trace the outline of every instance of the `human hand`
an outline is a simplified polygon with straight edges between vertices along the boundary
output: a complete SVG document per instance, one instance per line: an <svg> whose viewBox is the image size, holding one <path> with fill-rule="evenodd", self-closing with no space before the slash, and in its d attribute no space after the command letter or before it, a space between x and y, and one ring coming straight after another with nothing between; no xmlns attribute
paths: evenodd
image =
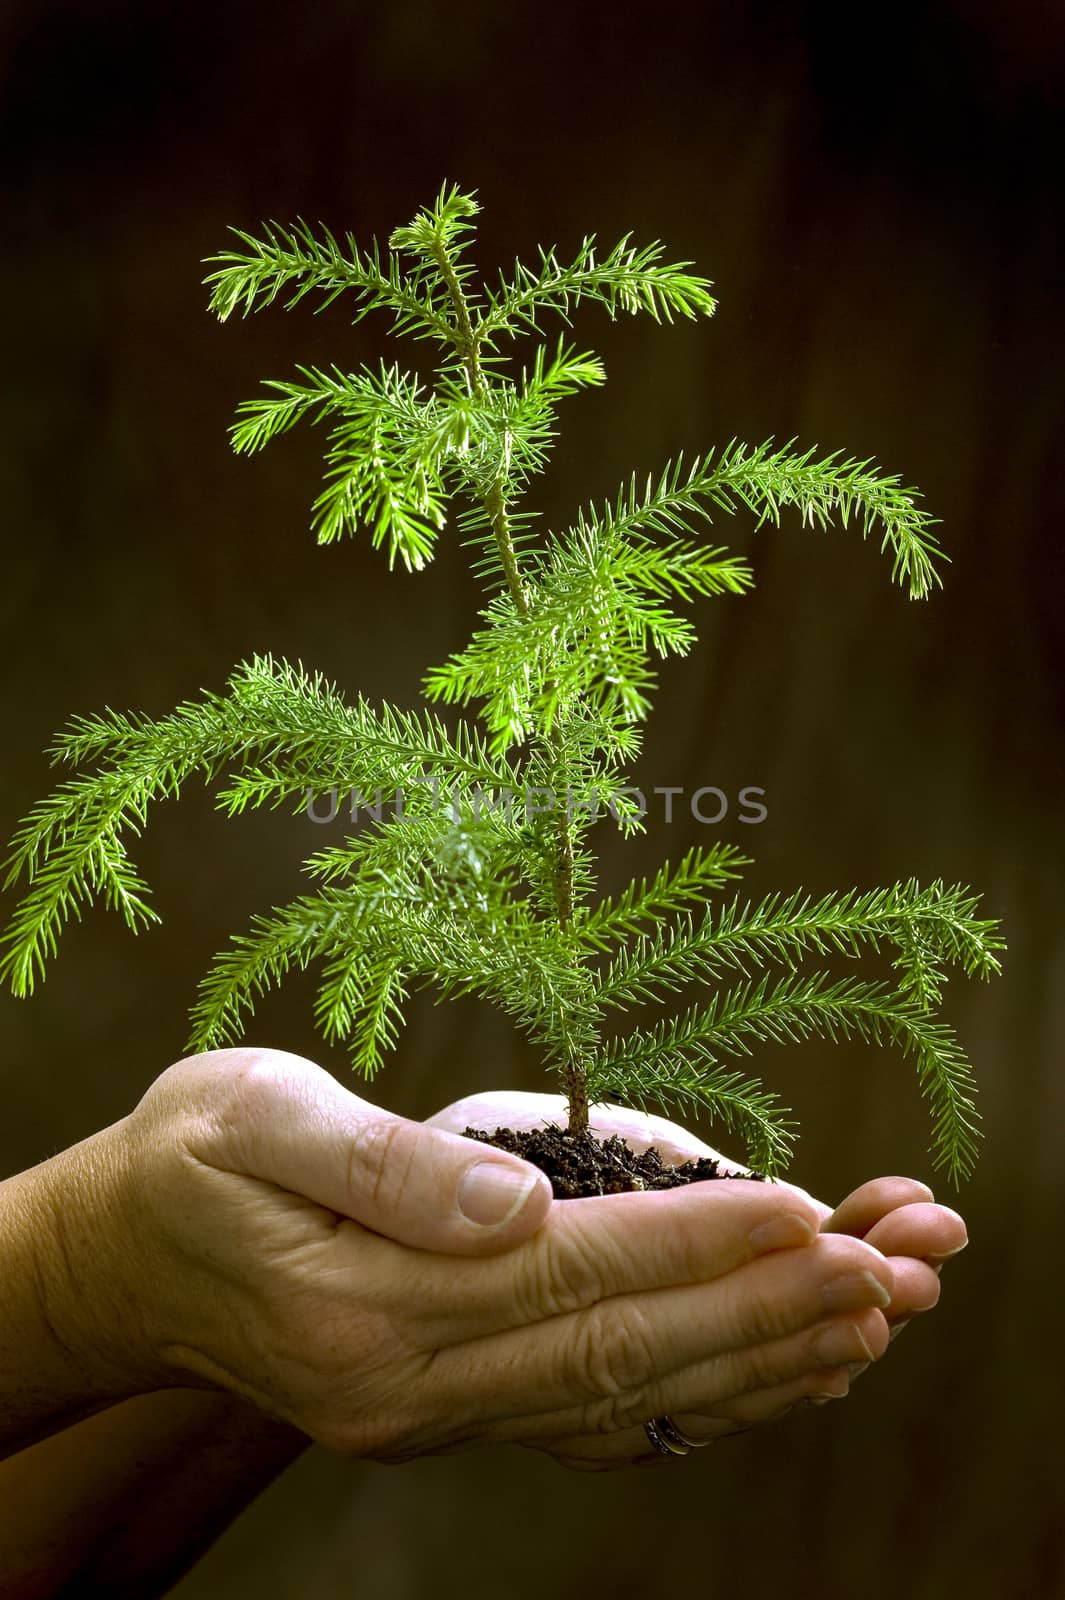
<svg viewBox="0 0 1065 1600"><path fill-rule="evenodd" d="M878 1250L857 1238L816 1239L819 1211L799 1192L744 1181L665 1192L608 1196L574 1205L551 1204L544 1176L511 1155L386 1113L351 1094L312 1063L278 1051L232 1050L191 1058L166 1071L128 1117L80 1147L84 1180L63 1185L65 1254L96 1291L66 1298L58 1336L114 1366L128 1390L197 1385L228 1389L335 1450L392 1462L484 1441L532 1442L577 1434L626 1438L652 1410L702 1397L707 1354L728 1369L728 1393L747 1393L773 1375L795 1378L809 1370L809 1332L824 1316L820 1289L840 1274L860 1275L848 1302L858 1316L891 1293L892 1270ZM456 1197L466 1167L487 1161L533 1177L525 1211L489 1239L457 1214ZM805 1242L818 1253L815 1271L795 1269L805 1252L784 1247Z"/></svg>
<svg viewBox="0 0 1065 1600"><path fill-rule="evenodd" d="M842 1234L862 1239L891 1261L892 1296L883 1307L867 1307L860 1317L837 1320L841 1338L854 1338L845 1362L826 1367L811 1360L809 1371L786 1382L770 1382L730 1394L722 1384L720 1368L707 1373L707 1380L717 1386L687 1412L673 1412L675 1422L692 1438L708 1441L785 1415L800 1404L846 1396L851 1381L886 1350L887 1345L915 1314L933 1308L939 1297L938 1275L943 1260L965 1247L966 1232L963 1220L952 1209L934 1204L932 1190L916 1179L886 1176L863 1184L834 1209L797 1186L781 1181L773 1186L799 1194L818 1212L821 1236ZM447 1107L428 1120L432 1124L458 1131L468 1126L491 1132L500 1125L519 1130L565 1122L566 1104L563 1096L502 1090L467 1097ZM591 1130L602 1138L617 1133L639 1152L654 1144L669 1164L712 1155L727 1172L744 1173L751 1170L714 1149L677 1124L626 1107L596 1106L591 1111ZM566 1464L591 1469L625 1465L639 1451L638 1464L665 1463L661 1456L649 1451L641 1430L626 1437L569 1437L538 1444ZM804 1265L818 1271L817 1254L803 1252ZM795 1283L781 1275L775 1287L794 1292ZM767 1349L755 1359L767 1362L769 1375L777 1376Z"/></svg>

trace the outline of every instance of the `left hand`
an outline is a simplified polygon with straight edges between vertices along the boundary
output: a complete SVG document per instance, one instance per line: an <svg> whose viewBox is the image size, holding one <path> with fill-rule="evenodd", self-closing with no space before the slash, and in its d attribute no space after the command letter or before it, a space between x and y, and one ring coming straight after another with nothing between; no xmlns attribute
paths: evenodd
<svg viewBox="0 0 1065 1600"><path fill-rule="evenodd" d="M888 1175L864 1183L834 1209L800 1189L821 1215L821 1234L846 1234L863 1239L891 1260L895 1283L891 1301L884 1309L864 1313L863 1327L873 1360L878 1358L913 1315L932 1309L940 1296L939 1274L943 1260L963 1248L968 1239L963 1219L950 1208L935 1203L931 1189L917 1179ZM674 1413L676 1422L690 1438L711 1440L781 1417L797 1405L846 1396L851 1380L871 1364L866 1360L811 1373L788 1384L741 1393L708 1395L702 1409ZM520 1091L493 1091L462 1098L427 1119L430 1124L459 1134L468 1126L491 1132L502 1125L518 1131L566 1121L564 1096ZM601 1139L616 1133L637 1151L656 1145L665 1161L674 1164L702 1156L716 1157L727 1172L747 1173L750 1169L713 1149L678 1124L628 1108L610 1105L591 1108L590 1130ZM630 1464L669 1464L652 1450L640 1430L627 1430L622 1434L528 1441L564 1464L586 1470L605 1470Z"/></svg>

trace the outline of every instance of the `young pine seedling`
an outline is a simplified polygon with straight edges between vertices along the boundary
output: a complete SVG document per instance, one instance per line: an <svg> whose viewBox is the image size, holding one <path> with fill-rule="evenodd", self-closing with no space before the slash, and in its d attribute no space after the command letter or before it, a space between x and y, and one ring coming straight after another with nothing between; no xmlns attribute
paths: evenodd
<svg viewBox="0 0 1065 1600"><path fill-rule="evenodd" d="M127 849L154 802L175 796L192 775L221 781L216 802L227 815L354 791L373 823L305 861L315 890L260 918L216 958L193 1008L192 1051L236 1043L256 999L296 969L319 968L316 1019L327 1041L347 1044L354 1068L371 1079L395 1042L409 988L433 984L443 997L471 992L504 1008L562 1078L572 1136L587 1130L590 1104L606 1100L707 1113L746 1143L748 1160L769 1176L784 1170L796 1126L774 1096L735 1065L765 1042L853 1036L909 1055L932 1113L934 1162L956 1183L973 1169L977 1132L970 1067L953 1033L936 1015L948 964L981 978L998 971L1002 941L966 888L912 880L865 892L719 899L747 860L727 844L695 849L614 897L596 899L590 831L600 815L628 834L645 826L622 769L638 752L658 658L689 651L696 634L681 606L750 587L750 567L702 537L712 515L745 513L758 528L792 511L803 525L874 531L912 599L929 595L941 555L917 493L867 463L771 443L730 445L621 487L613 501L579 510L572 527L542 534L525 494L548 460L560 400L605 380L599 359L564 342L540 343L541 323L588 303L669 322L712 315L710 283L625 237L607 252L588 236L570 261L549 248L492 287L477 277L469 254L478 202L449 186L391 238L388 253L307 225L265 225L259 239L232 228L243 247L209 258L210 307L222 319L314 295L392 314L395 329L437 347L432 382L384 362L377 370L298 367L302 382L269 380L267 395L239 405L233 449L250 455L306 417L329 420L325 486L312 508L318 542L364 533L413 573L428 565L451 510L487 596L470 643L424 677L427 701L467 708L466 720L346 698L320 676L264 655L237 666L222 694L207 693L158 720L115 713L75 718L52 746L52 759L79 770L29 814L14 838L6 882L28 885L4 938L1 972L17 996L31 993L67 919L102 900L135 931L158 919ZM703 998L650 1027L610 1031L608 1015L693 985ZM835 977L822 961L885 951L893 978ZM509 352L531 338L533 352L519 372Z"/></svg>

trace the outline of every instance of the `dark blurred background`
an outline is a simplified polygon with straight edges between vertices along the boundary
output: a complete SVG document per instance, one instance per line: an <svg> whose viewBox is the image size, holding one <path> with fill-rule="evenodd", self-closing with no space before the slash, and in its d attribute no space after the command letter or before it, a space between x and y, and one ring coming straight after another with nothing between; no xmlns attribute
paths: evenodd
<svg viewBox="0 0 1065 1600"><path fill-rule="evenodd" d="M0 17L5 746L0 788L4 834L52 781L40 751L70 714L110 706L163 713L257 650L296 658L365 693L414 704L422 672L467 638L478 599L455 540L421 577L392 574L364 540L318 551L307 531L325 434L305 426L249 460L231 454L226 431L238 402L301 362L353 366L388 350L387 319L351 328L343 303L220 323L207 313L202 260L270 217L384 237L450 179L481 192L480 262L492 269L543 242L571 252L585 231L661 239L715 280L719 315L693 328L581 313L576 338L605 355L610 385L565 405L564 431L539 503L555 522L629 473L737 436L840 447L922 486L952 560L941 595L914 605L857 535L714 529L754 561L756 593L703 605L699 649L665 667L636 780L767 789L766 823L656 826L630 843L602 834L607 884L722 835L755 852L750 889L868 887L912 875L970 882L1004 923L1010 947L1002 980L949 987L947 1014L972 1052L987 1138L976 1176L958 1198L930 1169L927 1116L909 1064L887 1052L818 1046L764 1052L755 1065L803 1121L793 1178L830 1201L881 1171L929 1176L970 1223L971 1249L945 1271L942 1307L906 1334L844 1404L729 1440L668 1472L574 1477L517 1448L441 1458L390 1471L313 1452L283 1478L179 1588L183 1598L326 1596L633 1596L677 1590L882 1597L1063 1596L1058 1229L1063 1193L1062 679L1059 622L1065 563L1059 499L1062 345L1060 162L1065 101L1065 18L1053 3L961 0L866 9L781 3L631 7L325 0L300 8L182 0L9 3ZM103 911L68 933L47 985L31 1002L0 1001L3 1170L25 1167L121 1115L184 1046L186 1006L209 957L251 914L299 893L298 862L328 831L282 815L225 824L196 790L163 811L137 849L166 925L135 942ZM395 1062L370 1091L394 1110L421 1117L459 1094L503 1084L554 1088L505 1022L473 1002L438 1008L420 996ZM260 1010L255 1037L348 1070L312 1033L308 987L296 984Z"/></svg>

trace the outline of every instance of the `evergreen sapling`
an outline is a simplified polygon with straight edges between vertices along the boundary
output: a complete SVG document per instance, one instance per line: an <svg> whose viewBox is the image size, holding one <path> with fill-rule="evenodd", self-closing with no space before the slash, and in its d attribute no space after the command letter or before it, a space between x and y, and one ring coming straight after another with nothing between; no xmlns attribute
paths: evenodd
<svg viewBox="0 0 1065 1600"><path fill-rule="evenodd" d="M591 235L568 261L552 247L491 285L477 277L469 253L478 207L474 194L448 186L382 249L306 225L264 225L260 239L231 228L243 247L209 258L210 307L220 319L318 295L321 309L347 295L357 323L373 309L391 312L394 329L437 346L432 382L384 362L377 370L299 367L300 381L268 380L268 394L239 405L232 448L249 456L305 418L329 421L324 488L313 504L312 528L323 545L358 532L412 573L428 565L450 511L486 593L479 625L466 646L424 677L425 699L465 714L370 705L303 669L264 655L238 665L222 693L205 693L156 721L134 713L74 717L50 752L75 773L32 810L15 835L5 883L27 886L4 937L0 972L17 996L32 993L66 921L99 900L137 931L158 919L126 844L144 829L150 807L202 776L229 817L255 807L295 806L342 787L373 803L372 825L304 862L314 890L259 918L216 957L192 1010L191 1051L237 1043L257 999L298 969L319 971L315 1016L325 1040L347 1046L354 1069L371 1079L395 1044L409 990L431 984L442 998L471 992L503 1008L561 1078L573 1137L588 1129L589 1106L607 1099L708 1115L745 1142L749 1162L769 1176L784 1171L796 1132L784 1106L737 1065L763 1044L821 1037L893 1045L911 1059L932 1114L934 1163L956 1184L973 1169L978 1131L970 1065L952 1030L936 1017L948 965L982 978L997 972L1003 942L966 887L911 881L860 893L771 895L756 902L723 894L748 860L726 843L696 848L615 896L596 899L590 830L601 816L629 834L646 826L623 769L638 754L658 659L690 650L696 633L682 606L751 587L749 564L703 538L712 516L745 513L758 528L790 512L811 529L838 525L878 536L895 580L920 599L939 583L940 551L918 493L866 462L788 445L732 443L640 482L634 474L608 503L583 507L570 528L542 534L525 494L548 460L560 400L605 380L600 359L565 342L539 342L542 322L589 304L668 322L712 315L711 283L666 260L660 243L600 250ZM677 994L690 984L707 993L646 1029L609 1030L608 1014ZM887 952L893 978L835 977L824 961ZM515 371L511 345L533 339L532 356Z"/></svg>

